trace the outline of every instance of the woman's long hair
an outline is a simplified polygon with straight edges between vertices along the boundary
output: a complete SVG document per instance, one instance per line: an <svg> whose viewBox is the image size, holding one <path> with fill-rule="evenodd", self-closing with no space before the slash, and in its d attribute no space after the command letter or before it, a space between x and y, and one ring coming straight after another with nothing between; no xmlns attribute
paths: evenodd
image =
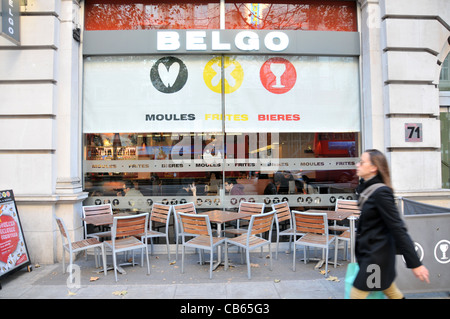
<svg viewBox="0 0 450 319"><path fill-rule="evenodd" d="M384 184L393 189L391 181L390 172L387 160L384 154L378 150L374 149L370 149L365 151L369 154L371 163L375 166L377 167L378 173Z"/></svg>

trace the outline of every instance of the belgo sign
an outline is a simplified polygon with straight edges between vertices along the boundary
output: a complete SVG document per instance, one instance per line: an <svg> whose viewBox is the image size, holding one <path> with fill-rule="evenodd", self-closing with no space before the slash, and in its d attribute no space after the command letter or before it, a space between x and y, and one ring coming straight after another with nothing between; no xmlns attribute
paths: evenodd
<svg viewBox="0 0 450 319"><path fill-rule="evenodd" d="M16 44L20 44L20 3L19 5L20 0L1 0L1 5L0 9L1 13L0 34L11 41Z"/></svg>

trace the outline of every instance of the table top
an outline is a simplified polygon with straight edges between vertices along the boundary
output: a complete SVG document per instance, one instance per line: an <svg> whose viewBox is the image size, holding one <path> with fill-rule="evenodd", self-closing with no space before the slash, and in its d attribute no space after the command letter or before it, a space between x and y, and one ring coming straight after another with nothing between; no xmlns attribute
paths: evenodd
<svg viewBox="0 0 450 319"><path fill-rule="evenodd" d="M200 214L208 215L211 223L212 222L219 223L223 223L251 216L251 214L235 212L219 210L213 210L211 211L203 212Z"/></svg>
<svg viewBox="0 0 450 319"><path fill-rule="evenodd" d="M91 216L87 216L81 219L87 223L87 224L91 224L97 226L101 226L113 224L113 221L114 217L121 216L126 216L130 214L122 213L118 213L120 214L113 214L115 215L107 214L95 215Z"/></svg>
<svg viewBox="0 0 450 319"><path fill-rule="evenodd" d="M341 221L346 219L352 215L354 213L350 211L341 211L335 212L337 211L321 210L309 210L306 212L310 212L315 213L313 212L321 213L325 213L327 214L327 218L328 220L332 220Z"/></svg>
<svg viewBox="0 0 450 319"><path fill-rule="evenodd" d="M107 214L101 214L103 215L87 216L81 219L87 223L87 224L91 224L97 226L108 225L113 223L113 215Z"/></svg>

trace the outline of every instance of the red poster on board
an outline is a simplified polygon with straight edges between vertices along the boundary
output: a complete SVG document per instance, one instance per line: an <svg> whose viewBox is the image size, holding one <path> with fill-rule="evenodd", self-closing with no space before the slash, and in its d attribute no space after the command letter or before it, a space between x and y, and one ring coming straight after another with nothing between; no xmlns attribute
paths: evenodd
<svg viewBox="0 0 450 319"><path fill-rule="evenodd" d="M5 275L30 264L29 256L22 230L19 217L12 190L6 190L4 191L0 191L0 278Z"/></svg>

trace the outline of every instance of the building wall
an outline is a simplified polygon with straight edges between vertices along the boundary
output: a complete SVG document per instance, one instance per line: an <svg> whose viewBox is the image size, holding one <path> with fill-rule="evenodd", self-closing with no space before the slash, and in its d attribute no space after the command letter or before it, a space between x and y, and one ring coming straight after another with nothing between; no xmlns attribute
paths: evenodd
<svg viewBox="0 0 450 319"><path fill-rule="evenodd" d="M362 41L362 94L364 114L363 119L365 144L363 148L377 148L386 153L390 161L393 184L398 196L414 197L419 201L426 190L428 201L435 201L450 207L450 203L444 198L450 194L441 189L441 171L439 101L439 91L437 87L440 71L440 65L450 50L449 38L450 34L450 2L445 0L427 1L382 0L378 1L360 1L362 19L361 23ZM422 125L423 140L419 142L405 142L405 127L406 123L418 123Z"/></svg>
<svg viewBox="0 0 450 319"><path fill-rule="evenodd" d="M78 2L70 0L27 0L25 5L21 7L20 29L21 43L18 47L0 36L0 133L4 139L0 146L0 164L1 170L0 189L10 189L14 191L24 233L32 263L52 263L58 260L57 254L61 254L60 242L53 217L55 214L64 218L73 235L78 239L82 237L80 215L81 203L86 196L81 187L81 172L80 168L81 146L79 88L79 43L73 39L72 34L74 13L79 11Z"/></svg>
<svg viewBox="0 0 450 319"><path fill-rule="evenodd" d="M60 241L53 219L54 214L63 217L75 240L82 237L80 206L86 197L81 185L81 99L80 44L73 39L72 31L78 22L77 17L80 9L78 0L28 0L21 8L21 45L17 46L0 37L0 133L3 138L0 144L1 189L13 189L32 262L51 263L60 260ZM363 148L379 148L389 156L396 194L450 207L449 192L441 189L440 156L439 92L436 86L440 70L439 62L444 60L450 49L450 2L446 0L359 0L361 17L361 77L363 116ZM404 142L404 123L422 123L423 142Z"/></svg>

